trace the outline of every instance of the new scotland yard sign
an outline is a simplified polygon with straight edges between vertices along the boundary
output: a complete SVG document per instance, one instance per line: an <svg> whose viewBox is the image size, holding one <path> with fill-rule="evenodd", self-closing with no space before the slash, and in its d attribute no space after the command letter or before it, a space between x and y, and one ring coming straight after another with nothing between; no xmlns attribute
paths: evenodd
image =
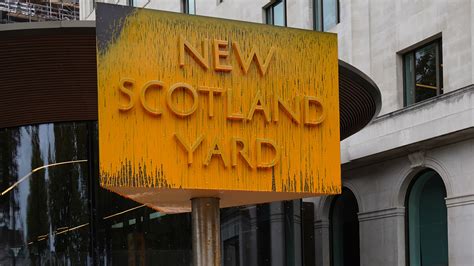
<svg viewBox="0 0 474 266"><path fill-rule="evenodd" d="M100 177L101 186L149 206L169 212L189 210L190 199L194 197L219 197L223 207L340 193L341 188L340 173L337 36L332 34L166 12L103 4L98 3L97 14Z"/></svg>

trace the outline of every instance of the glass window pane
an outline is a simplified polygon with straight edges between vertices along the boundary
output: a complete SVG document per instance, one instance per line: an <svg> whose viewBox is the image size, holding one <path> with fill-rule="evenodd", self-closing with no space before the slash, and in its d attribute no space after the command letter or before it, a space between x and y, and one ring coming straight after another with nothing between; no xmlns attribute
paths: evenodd
<svg viewBox="0 0 474 266"><path fill-rule="evenodd" d="M266 11L266 23L272 25L273 23L273 16L272 11L274 10L270 7L271 8L267 8Z"/></svg>
<svg viewBox="0 0 474 266"><path fill-rule="evenodd" d="M322 24L322 0L314 0L314 10L313 14L314 24L315 30L320 31L324 30L323 29Z"/></svg>
<svg viewBox="0 0 474 266"><path fill-rule="evenodd" d="M405 94L404 92L405 100L405 105L410 105L414 103L415 103L414 84L414 58L413 53L409 53L404 56L404 82Z"/></svg>
<svg viewBox="0 0 474 266"><path fill-rule="evenodd" d="M337 24L337 20L338 14L337 16L338 9L337 4L337 0L323 0L323 17L324 31L328 30Z"/></svg>
<svg viewBox="0 0 474 266"><path fill-rule="evenodd" d="M88 162L72 162L79 160L87 159L88 150L87 139L87 125L83 123L68 123L66 124L47 124L0 130L0 194L0 229L0 247L5 248L11 256L3 257L0 264L11 265L87 265L90 261L89 250L90 239L88 195ZM60 162L66 163L61 165L53 165ZM49 165L47 168L38 168Z"/></svg>
<svg viewBox="0 0 474 266"><path fill-rule="evenodd" d="M285 6L283 1L281 2L280 2L273 7L273 24L279 26L285 26L285 13L284 8Z"/></svg>
<svg viewBox="0 0 474 266"><path fill-rule="evenodd" d="M301 200L295 200L293 201L286 201L221 209L221 238L223 249L223 265L303 265L302 251L304 247L302 232L302 228L305 227L314 232L314 220L301 222L302 209ZM314 252L313 248L310 252Z"/></svg>
<svg viewBox="0 0 474 266"><path fill-rule="evenodd" d="M314 224L315 218L315 206L313 202L304 202L303 200L302 205L301 213L302 217L302 227L303 249L303 265L316 265L316 257L314 252L316 247L315 244L316 239L315 236L315 228Z"/></svg>
<svg viewBox="0 0 474 266"><path fill-rule="evenodd" d="M191 216L189 213L179 214L166 214L150 208L102 188L99 188L98 203L99 226L98 230L99 234L101 252L100 257L101 261L100 265L191 265L192 251Z"/></svg>
<svg viewBox="0 0 474 266"><path fill-rule="evenodd" d="M196 14L195 5L195 0L188 0L188 14Z"/></svg>
<svg viewBox="0 0 474 266"><path fill-rule="evenodd" d="M223 257L224 258L223 263L224 266L239 266L240 264L240 260L239 251L240 247L239 242L239 236L235 236L230 238L223 241L223 248L224 252Z"/></svg>
<svg viewBox="0 0 474 266"><path fill-rule="evenodd" d="M438 41L424 46L404 55L404 73L405 105L408 105L419 102L443 93L442 84L442 69L441 42Z"/></svg>
<svg viewBox="0 0 474 266"><path fill-rule="evenodd" d="M420 49L415 52L415 77L416 81L415 96L415 101L417 102L433 97L437 95L437 65L436 42Z"/></svg>

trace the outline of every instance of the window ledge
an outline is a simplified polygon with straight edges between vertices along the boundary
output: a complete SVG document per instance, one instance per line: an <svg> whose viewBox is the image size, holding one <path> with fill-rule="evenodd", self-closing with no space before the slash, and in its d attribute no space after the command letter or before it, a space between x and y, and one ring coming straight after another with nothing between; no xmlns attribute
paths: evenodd
<svg viewBox="0 0 474 266"><path fill-rule="evenodd" d="M428 99L424 101L378 117L374 121L361 131L341 142L341 162L346 164L358 161L365 165L365 161L382 160L405 153L410 150L428 149L469 138L471 138L474 131L474 84L464 88Z"/></svg>

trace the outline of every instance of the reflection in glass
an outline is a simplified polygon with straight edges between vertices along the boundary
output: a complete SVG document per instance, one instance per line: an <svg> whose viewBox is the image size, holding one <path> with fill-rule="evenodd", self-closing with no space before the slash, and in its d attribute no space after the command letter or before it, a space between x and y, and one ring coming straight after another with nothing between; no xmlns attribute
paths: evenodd
<svg viewBox="0 0 474 266"><path fill-rule="evenodd" d="M325 31L331 28L337 24L338 22L338 1L336 0L322 0L323 2L323 28Z"/></svg>
<svg viewBox="0 0 474 266"><path fill-rule="evenodd" d="M92 122L77 123L45 124L0 130L0 265L190 265L192 253L191 230L191 217L190 213L178 214L165 214L99 187L98 167L97 126ZM302 239L303 230L314 232L312 216L307 214L313 211L313 207L303 208L299 200L222 209L221 216L222 253L224 265L302 265L302 253L310 254L314 249L313 239Z"/></svg>
<svg viewBox="0 0 474 266"><path fill-rule="evenodd" d="M0 197L0 264L4 265L15 264L15 260L20 250L24 245L24 236L23 223L20 216L19 196L12 190L10 193ZM20 129L17 128L13 129L4 129L0 130L0 190L3 191L10 186L11 183L19 177L19 167L17 161L18 151L18 147L20 143L21 135Z"/></svg>
<svg viewBox="0 0 474 266"><path fill-rule="evenodd" d="M54 242L56 255L62 259L69 258L78 263L84 263L83 258L87 257L89 241L87 228L83 228L66 233L58 234L67 228L73 227L89 223L88 206L88 181L87 164L76 164L71 166L60 166L52 168L48 168L49 176L49 189L50 197L49 204L52 211L50 215L52 228L57 232L56 237ZM79 126L75 124L67 125L64 124L54 125L53 131L55 143L53 151L48 158L49 163L59 162L74 159L87 158L87 129L85 124Z"/></svg>
<svg viewBox="0 0 474 266"><path fill-rule="evenodd" d="M434 43L420 49L415 52L415 77L416 81L415 100L417 102L436 96L437 92L436 64L436 47Z"/></svg>
<svg viewBox="0 0 474 266"><path fill-rule="evenodd" d="M441 45L441 41L436 41L405 54L403 58L404 60L403 64L404 72L405 105L408 105L425 100L443 93L442 76L442 66Z"/></svg>
<svg viewBox="0 0 474 266"><path fill-rule="evenodd" d="M316 265L315 248L316 248L315 243L315 230L314 226L315 216L314 209L315 207L313 202L304 202L303 200L301 212L302 216L302 223L303 253L302 258L303 256L303 265Z"/></svg>
<svg viewBox="0 0 474 266"><path fill-rule="evenodd" d="M88 187L87 164L71 164L41 169L28 176L32 170L51 163L87 157L87 147L85 146L86 128L85 124L73 124L26 126L14 129L0 129L0 179L0 190L3 194L0 198L0 228L2 237L0 239L0 264L4 265L19 264L43 265L48 264L72 264L87 265L89 261L89 232L87 226L77 227L88 223L89 218L87 185ZM23 181L18 179L27 176Z"/></svg>
<svg viewBox="0 0 474 266"><path fill-rule="evenodd" d="M283 1L281 2L280 2L273 7L273 25L280 26L285 26L285 16L284 5Z"/></svg>
<svg viewBox="0 0 474 266"><path fill-rule="evenodd" d="M182 0L182 9L183 13L190 14L196 14L196 5L195 0Z"/></svg>
<svg viewBox="0 0 474 266"><path fill-rule="evenodd" d="M32 175L29 181L29 192L27 200L28 203L27 208L27 240L29 244L28 247L32 264L40 265L45 263L47 248L49 233L49 226L50 222L48 214L47 197L47 189L45 177L45 171L41 171ZM31 127L31 144L32 148L31 163L31 169L44 165L44 162L41 156L38 127Z"/></svg>
<svg viewBox="0 0 474 266"><path fill-rule="evenodd" d="M307 209L302 208L302 201L297 200L293 201L288 201L222 209L221 212L221 234L223 250L223 261L224 265L302 265L303 261L311 261L312 254L314 254L314 245L304 246L306 242L302 238L302 233L303 227L312 232L314 231L314 221L303 220L302 217L311 216L307 214L313 211L313 205L309 203ZM303 254L306 250L308 254L309 260L303 260Z"/></svg>
<svg viewBox="0 0 474 266"><path fill-rule="evenodd" d="M323 25L322 0L314 0L313 5L314 5L313 10L314 8L313 15L314 29L317 31L323 31Z"/></svg>
<svg viewBox="0 0 474 266"><path fill-rule="evenodd" d="M281 1L276 1L269 6L265 8L266 14L266 23L271 25L282 26L286 26L286 16L285 5L286 7L285 1L279 0Z"/></svg>
<svg viewBox="0 0 474 266"><path fill-rule="evenodd" d="M188 14L196 14L195 5L195 0L188 0Z"/></svg>
<svg viewBox="0 0 474 266"><path fill-rule="evenodd" d="M415 77L414 70L414 57L413 53L410 53L404 56L404 78L405 96L404 94L405 100L405 104L408 105L415 103L415 94L414 83L415 85L414 78Z"/></svg>
<svg viewBox="0 0 474 266"><path fill-rule="evenodd" d="M191 217L189 213L167 215L125 198L101 188L99 188L99 215L100 219L98 227L99 235L101 264L110 265L191 265Z"/></svg>
<svg viewBox="0 0 474 266"><path fill-rule="evenodd" d="M223 245L224 255L223 253L224 260L223 265L226 266L239 266L240 264L240 255L239 257L240 251L239 253L240 247L238 235L230 238L223 241Z"/></svg>

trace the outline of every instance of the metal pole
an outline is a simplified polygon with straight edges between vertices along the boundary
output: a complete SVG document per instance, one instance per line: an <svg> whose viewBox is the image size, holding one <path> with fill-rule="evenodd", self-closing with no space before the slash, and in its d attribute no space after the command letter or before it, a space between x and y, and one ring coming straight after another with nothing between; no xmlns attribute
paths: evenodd
<svg viewBox="0 0 474 266"><path fill-rule="evenodd" d="M193 266L221 266L220 233L220 219L219 198L195 198L191 199L192 205L192 236L193 258Z"/></svg>

